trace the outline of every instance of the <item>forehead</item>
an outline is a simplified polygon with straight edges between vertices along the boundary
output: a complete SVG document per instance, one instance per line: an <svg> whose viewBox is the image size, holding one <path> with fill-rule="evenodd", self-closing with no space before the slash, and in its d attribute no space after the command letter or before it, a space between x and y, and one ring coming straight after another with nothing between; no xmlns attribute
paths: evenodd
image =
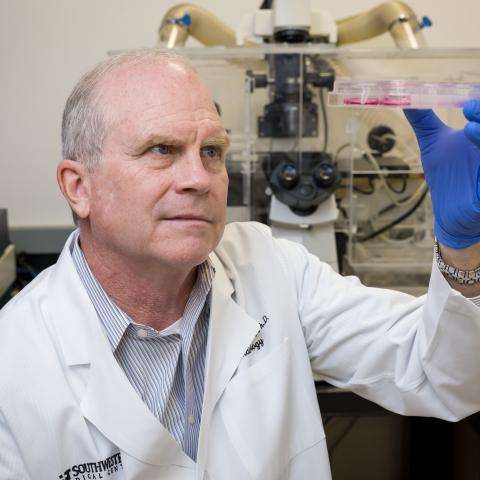
<svg viewBox="0 0 480 480"><path fill-rule="evenodd" d="M110 125L133 134L150 135L161 127L163 133L180 133L193 129L224 129L209 93L195 73L183 65L169 61L160 63L125 64L115 67L102 82L99 89L99 105Z"/></svg>

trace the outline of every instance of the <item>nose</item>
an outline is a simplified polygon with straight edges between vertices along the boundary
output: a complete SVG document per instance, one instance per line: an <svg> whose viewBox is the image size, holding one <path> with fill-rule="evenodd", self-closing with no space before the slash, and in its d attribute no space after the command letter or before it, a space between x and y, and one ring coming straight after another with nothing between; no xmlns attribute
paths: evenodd
<svg viewBox="0 0 480 480"><path fill-rule="evenodd" d="M212 182L212 173L207 170L198 151L191 151L184 154L181 160L177 162L176 181L177 190L179 193L186 192L201 195L209 192Z"/></svg>

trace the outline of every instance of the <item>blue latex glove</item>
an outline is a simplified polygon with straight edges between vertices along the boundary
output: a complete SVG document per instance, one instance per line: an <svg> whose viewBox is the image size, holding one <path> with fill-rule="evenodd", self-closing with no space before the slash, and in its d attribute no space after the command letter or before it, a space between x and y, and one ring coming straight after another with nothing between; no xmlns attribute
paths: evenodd
<svg viewBox="0 0 480 480"><path fill-rule="evenodd" d="M480 242L480 100L470 100L464 104L464 115L469 121L463 129L456 130L447 126L430 110L420 110L408 109L403 111L415 131L420 150L425 177L431 193L434 215L434 230L438 241L452 248L461 249Z"/></svg>

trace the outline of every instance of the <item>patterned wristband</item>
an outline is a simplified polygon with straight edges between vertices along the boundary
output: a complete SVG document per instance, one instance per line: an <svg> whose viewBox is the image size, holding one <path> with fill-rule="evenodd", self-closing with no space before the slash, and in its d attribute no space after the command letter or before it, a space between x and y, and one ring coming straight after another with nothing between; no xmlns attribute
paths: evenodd
<svg viewBox="0 0 480 480"><path fill-rule="evenodd" d="M480 266L473 270L461 270L453 266L446 263L441 256L438 242L439 241L435 240L434 247L434 256L437 263L439 269L445 276L453 281L458 284L465 285L471 285L475 284L480 283Z"/></svg>

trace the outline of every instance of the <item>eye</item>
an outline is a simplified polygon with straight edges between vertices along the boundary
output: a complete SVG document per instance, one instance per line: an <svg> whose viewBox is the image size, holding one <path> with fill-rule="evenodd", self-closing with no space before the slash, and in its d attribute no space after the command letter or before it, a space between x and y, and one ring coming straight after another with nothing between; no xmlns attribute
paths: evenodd
<svg viewBox="0 0 480 480"><path fill-rule="evenodd" d="M168 155L173 153L173 146L164 144L158 144L151 148L151 152L152 151L161 155Z"/></svg>
<svg viewBox="0 0 480 480"><path fill-rule="evenodd" d="M212 159L217 158L221 158L223 153L221 148L216 146L206 146L201 149L201 154L206 157Z"/></svg>

